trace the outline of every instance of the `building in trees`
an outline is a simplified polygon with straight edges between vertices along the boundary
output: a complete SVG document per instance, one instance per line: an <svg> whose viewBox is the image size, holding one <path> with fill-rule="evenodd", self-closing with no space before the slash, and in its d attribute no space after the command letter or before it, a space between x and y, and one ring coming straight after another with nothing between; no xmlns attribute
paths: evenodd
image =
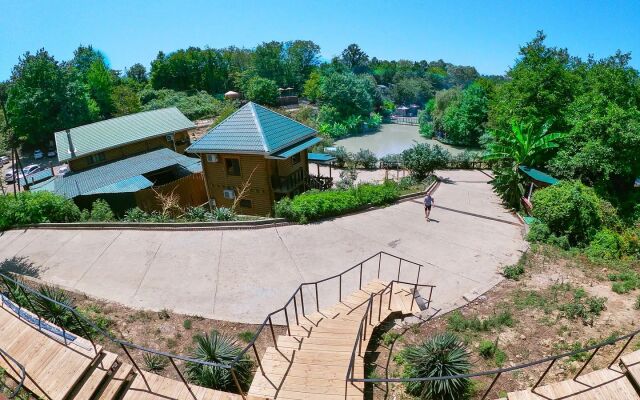
<svg viewBox="0 0 640 400"><path fill-rule="evenodd" d="M294 195L304 191L309 180L309 174L307 149L320 141L314 129L252 102L249 102L212 129L188 148L187 152L199 155L202 162L208 195L211 203L218 207L234 207L240 214L267 215L271 213L274 201L286 196Z"/></svg>

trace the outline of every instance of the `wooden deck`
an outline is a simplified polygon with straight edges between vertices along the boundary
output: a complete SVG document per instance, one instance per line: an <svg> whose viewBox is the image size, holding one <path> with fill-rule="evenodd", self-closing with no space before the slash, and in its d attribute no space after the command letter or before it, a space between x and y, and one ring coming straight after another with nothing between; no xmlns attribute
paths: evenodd
<svg viewBox="0 0 640 400"><path fill-rule="evenodd" d="M350 360L360 325L366 309L366 304L371 294L382 290L388 283L377 280L371 282L358 291L344 298L342 302L320 312L301 318L299 325L291 324L291 335L278 336L277 347L268 347L262 359L265 375L258 370L249 391L250 395L272 399L338 400L343 399L352 400L363 399L364 384L345 384ZM409 290L396 286L393 293L375 297L373 304L372 320L362 344L362 355L364 356L373 328L383 321L392 313L410 313L413 295ZM355 377L362 377L364 373L364 365L363 356L355 356ZM414 304L414 310L418 312L418 307ZM391 308L388 308L391 295Z"/></svg>

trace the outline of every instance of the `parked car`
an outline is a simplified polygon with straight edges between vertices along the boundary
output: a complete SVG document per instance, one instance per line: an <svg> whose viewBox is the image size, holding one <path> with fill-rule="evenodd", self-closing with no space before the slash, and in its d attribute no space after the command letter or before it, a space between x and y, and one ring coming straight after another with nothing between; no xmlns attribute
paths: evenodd
<svg viewBox="0 0 640 400"><path fill-rule="evenodd" d="M49 148L47 153L47 157L55 157L56 155L57 154L55 149L53 148Z"/></svg>
<svg viewBox="0 0 640 400"><path fill-rule="evenodd" d="M18 175L18 179L24 179L25 175L27 177L43 170L43 168L36 164L32 164L25 167L24 167L22 171L19 171ZM6 182L12 182L13 180L13 173L11 173L11 178L12 180ZM22 172L24 172L24 176L23 174Z"/></svg>
<svg viewBox="0 0 640 400"><path fill-rule="evenodd" d="M13 171L11 169L7 171L6 171L4 175L5 182L9 183L13 183L14 181L15 180Z"/></svg>
<svg viewBox="0 0 640 400"><path fill-rule="evenodd" d="M69 172L70 171L69 168L68 164L62 164L58 169L58 175L63 176Z"/></svg>
<svg viewBox="0 0 640 400"><path fill-rule="evenodd" d="M4 165L9 163L10 162L10 158L6 156L0 156L0 165Z"/></svg>
<svg viewBox="0 0 640 400"><path fill-rule="evenodd" d="M33 154L34 159L39 160L37 159L42 159L44 156L43 152L39 149L34 151L34 156Z"/></svg>

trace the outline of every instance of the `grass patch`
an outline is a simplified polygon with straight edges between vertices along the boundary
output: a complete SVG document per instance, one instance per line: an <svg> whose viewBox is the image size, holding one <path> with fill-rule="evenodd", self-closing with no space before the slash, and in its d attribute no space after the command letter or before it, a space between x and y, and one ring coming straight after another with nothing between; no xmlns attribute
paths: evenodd
<svg viewBox="0 0 640 400"><path fill-rule="evenodd" d="M480 342L478 350L481 356L486 360L490 360L492 359L497 367L502 367L507 360L507 356L505 352L498 346L498 341L482 340L484 341Z"/></svg>
<svg viewBox="0 0 640 400"><path fill-rule="evenodd" d="M243 331L238 334L238 337L243 341L247 343L251 342L253 339L255 335L255 332L251 331Z"/></svg>
<svg viewBox="0 0 640 400"><path fill-rule="evenodd" d="M632 270L627 270L617 273L613 273L608 275L609 280L613 282L612 285L612 291L619 294L624 294L636 289L640 287L640 274Z"/></svg>
<svg viewBox="0 0 640 400"><path fill-rule="evenodd" d="M147 370L153 372L160 372L164 370L168 364L168 359L158 354L150 353L143 353L143 359L144 363Z"/></svg>
<svg viewBox="0 0 640 400"><path fill-rule="evenodd" d="M387 331L389 332L385 332L382 336L382 341L387 347L393 344L401 335L399 332L391 331Z"/></svg>
<svg viewBox="0 0 640 400"><path fill-rule="evenodd" d="M481 320L478 316L465 316L458 310L454 311L447 319L448 328L453 331L458 332L472 331L479 332L486 332L491 330L500 328L504 326L511 327L516 324L511 311L505 308L499 311L493 315Z"/></svg>
<svg viewBox="0 0 640 400"><path fill-rule="evenodd" d="M183 321L183 325L184 329L189 330L192 328L192 321L190 319L186 319Z"/></svg>

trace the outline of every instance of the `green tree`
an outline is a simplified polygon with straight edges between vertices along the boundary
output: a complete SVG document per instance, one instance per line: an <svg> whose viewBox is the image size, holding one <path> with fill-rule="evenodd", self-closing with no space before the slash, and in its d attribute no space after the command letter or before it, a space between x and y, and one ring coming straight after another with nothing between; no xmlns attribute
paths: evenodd
<svg viewBox="0 0 640 400"><path fill-rule="evenodd" d="M284 47L283 43L275 41L263 43L256 47L254 57L254 68L258 76L268 79L276 83L276 88L286 86L286 70L287 68L284 59Z"/></svg>
<svg viewBox="0 0 640 400"><path fill-rule="evenodd" d="M100 52L96 50L90 45L85 46L81 44L74 52L74 56L70 63L73 68L80 74L82 80L85 80L87 74L91 67L93 63L98 62L106 63L104 55Z"/></svg>
<svg viewBox="0 0 640 400"><path fill-rule="evenodd" d="M314 102L320 97L321 93L321 73L318 71L313 71L309 76L308 80L305 82L304 87L303 94L309 101Z"/></svg>
<svg viewBox="0 0 640 400"><path fill-rule="evenodd" d="M342 51L341 56L341 61L349 68L355 73L361 73L366 71L369 63L369 58L367 54L356 44L350 44L347 48Z"/></svg>
<svg viewBox="0 0 640 400"><path fill-rule="evenodd" d="M438 168L444 168L451 157L449 152L441 146L437 145L432 146L426 143L416 143L413 147L402 152L403 165L417 178L421 180L425 178Z"/></svg>
<svg viewBox="0 0 640 400"><path fill-rule="evenodd" d="M113 114L115 110L112 95L114 85L113 76L110 71L102 60L95 60L89 68L86 74L86 80L91 98L95 100L99 108L101 117L104 118L110 118Z"/></svg>
<svg viewBox="0 0 640 400"><path fill-rule="evenodd" d="M455 102L448 107L445 112L442 119L442 124L448 141L454 144L470 146L478 146L480 136L484 133L488 117L488 98L484 89L479 85L473 84L463 91L459 102Z"/></svg>
<svg viewBox="0 0 640 400"><path fill-rule="evenodd" d="M424 105L426 101L430 99L433 95L433 90L430 81L425 78L405 78L400 80L393 85L391 89L391 96L394 102L399 105L403 104L407 105L412 104Z"/></svg>
<svg viewBox="0 0 640 400"><path fill-rule="evenodd" d="M114 116L121 116L139 112L142 106L138 95L134 89L130 86L122 83L114 88L112 94L112 100L114 107Z"/></svg>
<svg viewBox="0 0 640 400"><path fill-rule="evenodd" d="M334 107L340 115L341 119L345 119L352 115L360 115L367 118L373 109L374 104L374 100L371 93L373 89L371 82L366 79L351 73L330 72L322 77L320 88L320 100L325 104Z"/></svg>
<svg viewBox="0 0 640 400"><path fill-rule="evenodd" d="M543 32L539 31L533 40L520 48L520 56L515 65L507 74L509 80L497 88L496 101L492 102L490 109L490 120L492 128L501 129L508 129L511 120L516 120L531 123L535 126L540 126L549 119L554 119L555 123L554 128L561 130L567 130L563 117L573 98L575 81L570 69L572 60L566 49L550 48L545 45L545 36Z"/></svg>
<svg viewBox="0 0 640 400"><path fill-rule="evenodd" d="M151 65L150 81L154 89L169 89L181 91L192 90L204 90L211 94L223 93L230 82L227 61L218 50L193 47L186 49L182 49L167 55L160 51Z"/></svg>
<svg viewBox="0 0 640 400"><path fill-rule="evenodd" d="M276 105L279 94L277 85L274 81L259 77L253 77L248 83L245 95L247 99L265 105Z"/></svg>
<svg viewBox="0 0 640 400"><path fill-rule="evenodd" d="M434 104L431 108L431 116L433 123L433 128L435 132L445 132L444 123L443 119L446 111L452 104L456 104L459 102L463 92L458 88L453 88L451 89L443 90L436 92Z"/></svg>
<svg viewBox="0 0 640 400"><path fill-rule="evenodd" d="M146 68L140 63L136 63L126 70L125 75L128 78L138 83L146 83L148 80Z"/></svg>
<svg viewBox="0 0 640 400"><path fill-rule="evenodd" d="M312 72L319 64L320 47L312 41L297 40L286 44L286 59L287 81L287 85L291 86L300 91Z"/></svg>

